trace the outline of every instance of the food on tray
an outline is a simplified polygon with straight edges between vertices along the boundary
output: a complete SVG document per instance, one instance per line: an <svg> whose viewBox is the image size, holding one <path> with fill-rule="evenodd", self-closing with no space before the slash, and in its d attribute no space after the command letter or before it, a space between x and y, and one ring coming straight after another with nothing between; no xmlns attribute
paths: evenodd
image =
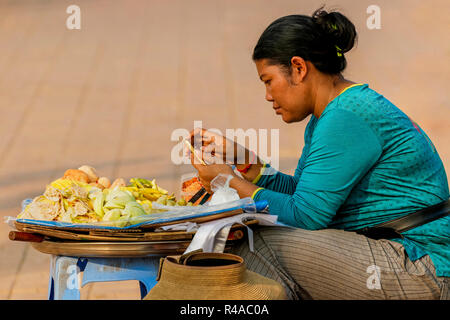
<svg viewBox="0 0 450 320"><path fill-rule="evenodd" d="M144 179L140 178L131 178L130 181L130 185L121 188L122 190L126 190L131 192L135 198L143 204L147 204L151 205L151 202L154 201L158 203L163 205L174 206L181 206L192 205L191 203L187 203L184 199L176 200L176 198L173 194L169 195L167 190L162 188L157 185L155 179L151 180Z"/></svg>
<svg viewBox="0 0 450 320"><path fill-rule="evenodd" d="M82 171L87 174L90 183L94 182L98 182L97 181L99 178L96 171L93 167L86 165L84 165L80 167L78 170Z"/></svg>
<svg viewBox="0 0 450 320"><path fill-rule="evenodd" d="M209 200L210 195L206 191L203 187L198 178L195 176L188 180L182 182L182 197L185 201L189 203L193 203L193 205L197 205L202 204Z"/></svg>
<svg viewBox="0 0 450 320"><path fill-rule="evenodd" d="M125 180L121 178L116 178L118 179L114 180L110 187L112 189L113 189L117 187L125 187L126 185L126 184Z"/></svg>
<svg viewBox="0 0 450 320"><path fill-rule="evenodd" d="M177 200L175 196L157 185L155 179L151 180L139 178L132 178L127 185L124 179L118 178L111 184L107 177L99 177L95 169L86 165L76 169L70 169L65 172L63 177L52 182L47 186L44 193L36 198L19 214L18 218L56 221L74 223L86 223L105 222L109 225L121 227L125 226L132 222L139 222L139 217L158 212L163 212L168 210L153 208L152 201L168 206L187 206L192 204L183 199Z"/></svg>
<svg viewBox="0 0 450 320"><path fill-rule="evenodd" d="M95 187L96 187L102 190L106 188L102 185L96 182L92 182L88 184Z"/></svg>
<svg viewBox="0 0 450 320"><path fill-rule="evenodd" d="M37 197L30 203L18 217L26 219L51 220L55 221L79 223L80 222L92 222L101 220L90 208L90 202L89 195L93 188L92 186L80 181L65 179L58 179L47 186L44 194Z"/></svg>
<svg viewBox="0 0 450 320"><path fill-rule="evenodd" d="M139 204L131 193L127 191L123 191L118 188L112 190L108 189L91 193L89 197L92 201L92 206L95 213L102 221L107 221L112 222L112 225L121 227L126 225L131 221L137 222L136 219L137 217L152 213L151 211L151 207L147 207L147 211L141 204Z"/></svg>
<svg viewBox="0 0 450 320"><path fill-rule="evenodd" d="M84 172L80 170L74 169L69 169L64 173L63 178L64 179L69 179L79 181L86 183L87 183L91 182L88 175Z"/></svg>
<svg viewBox="0 0 450 320"><path fill-rule="evenodd" d="M102 188L108 188L112 185L111 184L110 180L106 177L100 177L97 181L97 183L102 186L104 187Z"/></svg>

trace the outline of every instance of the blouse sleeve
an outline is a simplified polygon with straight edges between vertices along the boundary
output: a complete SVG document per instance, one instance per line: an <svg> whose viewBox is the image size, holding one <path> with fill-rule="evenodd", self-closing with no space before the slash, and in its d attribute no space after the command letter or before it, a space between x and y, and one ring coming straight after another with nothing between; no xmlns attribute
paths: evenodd
<svg viewBox="0 0 450 320"><path fill-rule="evenodd" d="M279 221L294 226L310 230L326 228L340 207L345 201L352 189L377 161L381 155L382 149L381 144L373 130L366 122L350 111L335 109L321 115L312 135L309 151L305 156L302 171L293 194L287 194L263 188L258 189L253 195L254 200L268 200L270 213L278 216Z"/></svg>

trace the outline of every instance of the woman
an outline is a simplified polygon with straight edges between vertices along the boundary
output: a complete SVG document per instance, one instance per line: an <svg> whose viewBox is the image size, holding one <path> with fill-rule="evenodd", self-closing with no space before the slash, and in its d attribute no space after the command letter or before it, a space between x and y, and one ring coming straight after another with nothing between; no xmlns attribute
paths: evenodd
<svg viewBox="0 0 450 320"><path fill-rule="evenodd" d="M353 24L342 14L319 9L312 16L292 15L276 19L262 34L253 52L253 58L260 78L266 86L266 100L271 102L276 113L287 123L299 122L312 115L305 130L305 145L294 176L278 172L245 148L243 159L236 156L232 159L243 178L239 177L228 164L199 165L191 158L203 185L209 190L211 180L220 173L233 175L230 186L236 189L241 197L251 197L255 200L268 200L270 213L278 216L278 220L295 228L275 227L259 228L255 233L255 251L250 253L246 245L236 248L234 252L244 257L248 268L278 281L284 285L291 298L334 299L438 299L446 295L450 273L450 219L448 215L403 232L401 238L375 240L354 231L382 223L448 200L449 190L443 163L427 135L399 109L367 85L344 79L341 73L346 66L345 54L353 47L357 35ZM242 147L209 131L191 131L191 138L200 134L205 154L215 149L214 156L228 159L230 154L237 155Z"/></svg>

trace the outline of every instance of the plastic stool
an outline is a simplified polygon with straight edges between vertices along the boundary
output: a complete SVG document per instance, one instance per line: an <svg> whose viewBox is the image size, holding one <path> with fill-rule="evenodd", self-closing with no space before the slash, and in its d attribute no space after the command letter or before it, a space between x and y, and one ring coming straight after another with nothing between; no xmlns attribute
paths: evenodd
<svg viewBox="0 0 450 320"><path fill-rule="evenodd" d="M48 294L48 300L80 300L80 288L88 283L97 282L131 280L139 280L141 297L144 298L151 289L157 283L156 278L159 266L159 256L155 256L140 258L88 258L59 256L51 255L49 287Z"/></svg>

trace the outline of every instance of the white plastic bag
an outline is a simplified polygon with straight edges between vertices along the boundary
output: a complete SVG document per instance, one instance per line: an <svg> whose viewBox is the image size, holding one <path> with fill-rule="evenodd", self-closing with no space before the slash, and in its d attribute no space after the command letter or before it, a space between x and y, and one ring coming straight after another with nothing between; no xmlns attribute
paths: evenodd
<svg viewBox="0 0 450 320"><path fill-rule="evenodd" d="M214 178L211 182L211 190L214 192L211 199L207 204L210 205L215 205L228 202L239 200L240 198L236 190L230 187L229 186L229 181L234 177L231 175L224 174L220 174Z"/></svg>

